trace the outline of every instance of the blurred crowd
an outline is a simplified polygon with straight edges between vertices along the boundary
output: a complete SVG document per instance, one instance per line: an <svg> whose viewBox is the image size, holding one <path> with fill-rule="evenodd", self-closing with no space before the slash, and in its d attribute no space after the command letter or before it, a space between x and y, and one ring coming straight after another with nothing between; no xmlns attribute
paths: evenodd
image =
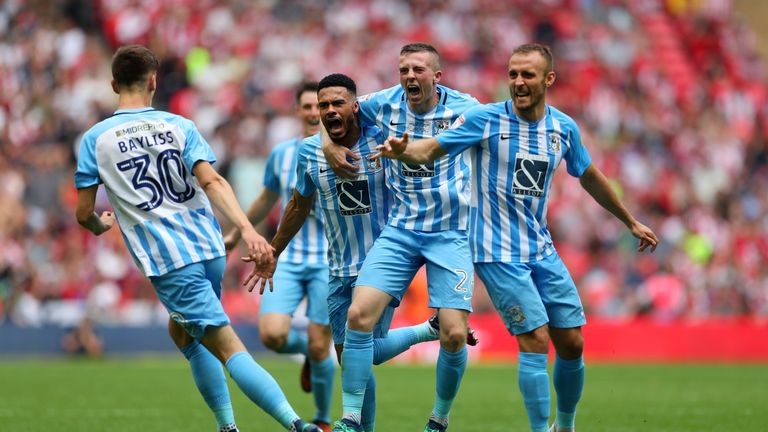
<svg viewBox="0 0 768 432"><path fill-rule="evenodd" d="M218 154L217 168L232 181L245 204L261 188L261 166L273 145L300 132L292 113L294 86L304 78L318 79L331 72L344 72L356 79L361 94L397 84L398 49L407 42L427 41L441 50L445 84L489 102L508 98L505 66L512 48L529 40L549 44L554 50L557 81L549 92L549 102L577 119L594 162L611 178L630 211L658 233L663 243L653 255L636 253L637 243L620 223L591 200L575 180L561 171L554 183L548 219L559 251L574 276L588 311L593 316L628 318L647 315L662 320L724 316L768 316L768 141L768 108L765 64L757 56L755 35L733 14L728 0L545 0L534 2L518 0L260 0L146 0L58 1L8 0L0 4L0 321L25 326L68 323L87 312L95 322L136 325L165 322L152 289L133 264L116 229L98 238L78 227L74 217L75 192L72 179L80 133L113 111L117 99L109 87L111 53L120 44L139 43L150 47L161 59L155 106L192 118ZM241 291L238 283L248 269L232 258L225 282L225 303L235 321L254 321L258 297ZM475 311L490 314L493 308L479 286ZM107 210L106 196L101 194L98 206ZM413 296L423 296L418 282ZM266 228L274 229L274 216Z"/></svg>

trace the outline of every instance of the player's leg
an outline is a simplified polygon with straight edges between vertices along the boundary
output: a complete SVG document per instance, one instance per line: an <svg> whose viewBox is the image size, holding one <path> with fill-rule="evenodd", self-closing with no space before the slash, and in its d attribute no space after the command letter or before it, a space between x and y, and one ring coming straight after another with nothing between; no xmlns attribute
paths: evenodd
<svg viewBox="0 0 768 432"><path fill-rule="evenodd" d="M323 263L310 266L305 282L307 295L307 316L310 322L308 326L309 354L309 377L317 411L314 419L315 423L328 429L330 422L330 408L332 399L335 370L335 361L331 355L329 350L331 343L331 330L329 324L328 301L329 283L328 267Z"/></svg>
<svg viewBox="0 0 768 432"><path fill-rule="evenodd" d="M575 285L566 267L557 254L554 254L534 263L532 275L536 285L540 287L541 296L549 317L549 334L556 351L556 355L553 378L557 399L556 431L574 431L576 408L583 390L585 373L583 357L584 340L581 328L586 322L582 305Z"/></svg>
<svg viewBox="0 0 768 432"><path fill-rule="evenodd" d="M316 426L303 423L286 398L282 390L274 378L253 359L230 325L219 327L207 327L201 342L223 363L238 386L248 398L261 408L287 429L293 431L320 431Z"/></svg>
<svg viewBox="0 0 768 432"><path fill-rule="evenodd" d="M199 325L227 325L229 321L225 314L210 314L210 305L220 304L216 291L212 289L211 282L205 278L204 264L197 263L173 271L162 276L150 278L161 302L166 308L170 315L168 326L169 335L188 361L192 371L194 381L204 400L214 414L219 429L226 431L236 430L230 398L222 363L196 339L203 335ZM222 267L225 259L220 258Z"/></svg>
<svg viewBox="0 0 768 432"><path fill-rule="evenodd" d="M254 361L230 325L219 299L221 290L220 283L224 270L226 261L224 257L186 266L162 276L152 278L159 298L169 312L171 318L191 336L196 339L227 368L231 376L247 396L289 430L318 431L315 427L304 424L287 401L282 391L273 378Z"/></svg>
<svg viewBox="0 0 768 432"><path fill-rule="evenodd" d="M547 356L549 341L546 310L540 298L538 291L531 278L531 269L527 264L509 263L478 263L475 267L477 274L483 282L494 305L509 332L517 337L519 350L518 361L518 386L522 396L532 431L546 431L549 416L550 406L549 376L547 370Z"/></svg>
<svg viewBox="0 0 768 432"><path fill-rule="evenodd" d="M572 432L575 428L575 418L577 405L581 398L585 379L585 369L582 351L584 340L580 327L574 328L565 328L561 329L550 327L550 335L556 350L556 355L553 376L553 381L557 397L556 432Z"/></svg>
<svg viewBox="0 0 768 432"><path fill-rule="evenodd" d="M328 298L328 315L335 349L339 363L343 366L342 357L346 332L346 324L349 307L352 301L352 294L357 278L353 277L341 278L332 276L329 283ZM344 428L369 432L374 431L376 400L376 381L372 371L365 388L360 415L361 419L360 425L351 423L351 419L343 419L335 424L334 430L346 430ZM394 307L386 307L373 331L374 341L386 336L394 313ZM374 352L374 358L378 355Z"/></svg>
<svg viewBox="0 0 768 432"><path fill-rule="evenodd" d="M467 348L468 316L472 309L472 295L474 287L474 270L466 233L462 231L445 231L429 233L419 233L422 246L421 250L426 260L429 295L429 306L438 309L441 346L436 367L436 392L435 403L425 431L443 431L447 429L451 407L459 389L467 363Z"/></svg>
<svg viewBox="0 0 768 432"><path fill-rule="evenodd" d="M375 288L362 286L356 286L354 290L353 299L348 312L347 325L342 356L342 391L343 413L342 421L346 420L352 425L360 425L362 418L362 406L367 384L372 374L374 329L383 311L393 298L391 296Z"/></svg>
<svg viewBox="0 0 768 432"><path fill-rule="evenodd" d="M178 323L169 318L168 327L169 335L188 361L190 365L194 381L205 402L214 414L220 432L237 430L225 375L221 362L202 345L188 334Z"/></svg>
<svg viewBox="0 0 768 432"><path fill-rule="evenodd" d="M305 294L303 279L305 274L306 266L280 262L273 277L273 282L278 289L273 292L266 291L261 299L259 315L259 330L261 339L265 346L274 352L289 354L308 354L308 342L306 338L291 328L291 318Z"/></svg>

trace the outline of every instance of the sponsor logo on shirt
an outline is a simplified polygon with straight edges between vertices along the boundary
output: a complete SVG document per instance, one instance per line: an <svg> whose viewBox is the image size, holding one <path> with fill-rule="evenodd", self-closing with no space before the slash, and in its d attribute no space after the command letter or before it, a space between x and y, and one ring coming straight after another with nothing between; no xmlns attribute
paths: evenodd
<svg viewBox="0 0 768 432"><path fill-rule="evenodd" d="M353 180L339 179L336 183L336 189L340 214L344 216L352 216L371 213L372 211L368 180L365 178L361 180Z"/></svg>
<svg viewBox="0 0 768 432"><path fill-rule="evenodd" d="M401 174L405 177L417 177L415 178L433 177L435 174L434 163L424 164L418 165L405 163L401 163Z"/></svg>
<svg viewBox="0 0 768 432"><path fill-rule="evenodd" d="M536 155L524 153L517 153L514 166L513 179L513 193L517 195L523 195L535 197L543 197L545 192L545 187L549 164L549 157L542 155Z"/></svg>

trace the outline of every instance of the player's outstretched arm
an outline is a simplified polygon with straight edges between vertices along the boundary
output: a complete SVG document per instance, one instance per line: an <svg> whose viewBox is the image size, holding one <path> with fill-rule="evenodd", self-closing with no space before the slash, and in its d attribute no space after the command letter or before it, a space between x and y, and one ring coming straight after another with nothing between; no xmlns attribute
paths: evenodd
<svg viewBox="0 0 768 432"><path fill-rule="evenodd" d="M253 202L247 211L246 215L251 225L255 227L264 220L279 199L279 194L265 187L259 196ZM235 248L241 237L240 231L234 226L224 237L225 250L230 251Z"/></svg>
<svg viewBox="0 0 768 432"><path fill-rule="evenodd" d="M376 147L379 152L369 158L375 160L382 156L392 159L396 159L407 163L418 164L425 164L433 161L443 156L447 153L439 144L436 138L427 138L408 143L408 133L403 133L402 138L388 137L385 143Z"/></svg>
<svg viewBox="0 0 768 432"><path fill-rule="evenodd" d="M333 142L321 121L320 126L320 133L323 153L329 165L336 175L345 178L356 178L358 170L358 164L347 161L350 159L357 161L361 158L346 147L342 145Z"/></svg>
<svg viewBox="0 0 768 432"><path fill-rule="evenodd" d="M267 241L254 230L247 217L240 207L233 190L227 181L215 171L208 161L199 161L193 168L193 172L196 178L213 205L241 232L242 238L248 247L248 261L265 262L272 260L273 250Z"/></svg>
<svg viewBox="0 0 768 432"><path fill-rule="evenodd" d="M272 245L274 249L274 260L269 263L255 263L252 272L248 275L243 284L251 291L258 286L260 294L263 294L266 282L269 282L271 292L274 286L271 282L271 276L274 272L276 260L282 252L288 245L293 237L298 233L312 209L314 202L314 194L308 197L302 196L295 188L291 199L287 204L277 232L273 238Z"/></svg>
<svg viewBox="0 0 768 432"><path fill-rule="evenodd" d="M655 251L658 244L658 240L654 232L649 228L635 219L629 211L624 206L610 185L604 174L592 163L584 172L580 178L581 186L604 208L610 212L625 224L630 230L634 236L640 240L638 251L642 252L650 247L651 252Z"/></svg>
<svg viewBox="0 0 768 432"><path fill-rule="evenodd" d="M76 217L79 224L96 235L100 235L113 227L115 221L115 217L113 213L108 211L103 212L100 216L95 213L95 203L98 185L94 185L83 189L78 189L77 194L77 198Z"/></svg>

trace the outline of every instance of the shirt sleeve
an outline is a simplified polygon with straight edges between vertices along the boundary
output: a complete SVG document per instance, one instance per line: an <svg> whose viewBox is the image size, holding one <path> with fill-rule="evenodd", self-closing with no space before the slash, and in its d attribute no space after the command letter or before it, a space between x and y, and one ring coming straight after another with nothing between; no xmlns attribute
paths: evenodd
<svg viewBox="0 0 768 432"><path fill-rule="evenodd" d="M477 106L460 115L449 129L436 136L439 145L451 156L455 156L469 148L480 144L484 138L486 118L485 111L482 106Z"/></svg>
<svg viewBox="0 0 768 432"><path fill-rule="evenodd" d="M278 174L277 176L275 168L277 156L277 151L273 150L270 154L267 161L264 177L264 186L269 190L276 193L280 193L280 180Z"/></svg>
<svg viewBox="0 0 768 432"><path fill-rule="evenodd" d="M590 156L585 146L583 145L579 129L577 125L573 124L573 126L569 131L567 138L570 144L564 156L564 159L566 163L567 171L571 176L580 177L587 168L591 165L592 161Z"/></svg>
<svg viewBox="0 0 768 432"><path fill-rule="evenodd" d="M310 197L317 189L311 177L308 166L308 153L303 149L307 147L307 143L302 143L302 150L300 150L297 160L297 182L295 188L303 197Z"/></svg>
<svg viewBox="0 0 768 432"><path fill-rule="evenodd" d="M99 175L95 151L96 144L95 139L91 134L86 133L83 137L80 144L76 170L74 177L75 185L76 189L81 189L100 184L102 181Z"/></svg>
<svg viewBox="0 0 768 432"><path fill-rule="evenodd" d="M193 122L187 120L184 125L185 145L182 153L182 157L187 167L191 172L197 162L202 161L206 161L212 164L216 164L216 158L209 144L201 135Z"/></svg>

